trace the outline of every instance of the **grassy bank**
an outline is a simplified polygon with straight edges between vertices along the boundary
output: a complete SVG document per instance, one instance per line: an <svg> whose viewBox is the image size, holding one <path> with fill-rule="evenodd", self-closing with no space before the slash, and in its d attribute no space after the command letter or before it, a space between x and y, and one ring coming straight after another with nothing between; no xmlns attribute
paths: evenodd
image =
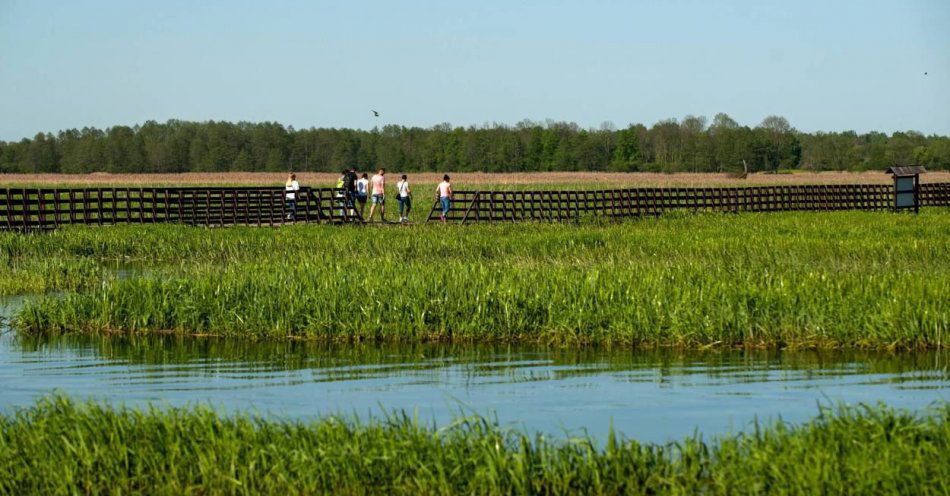
<svg viewBox="0 0 950 496"><path fill-rule="evenodd" d="M416 226L390 229L301 226L277 229L236 228L212 230L174 226L132 226L67 229L45 237L6 236L8 256L138 261L156 270L123 280L113 280L62 298L39 299L24 307L14 322L21 332L38 334L175 332L185 334L334 340L586 343L645 344L679 346L732 346L922 348L945 346L950 322L950 246L950 218L944 210L929 210L918 216L860 212L674 216L619 224L575 225Z"/></svg>
<svg viewBox="0 0 950 496"><path fill-rule="evenodd" d="M0 416L0 494L144 493L153 494L666 494L946 494L950 468L945 455L950 449L950 407L942 405L929 416L921 417L883 407L839 408L798 427L776 423L708 441L698 437L664 445L645 444L612 436L601 447L591 439L552 440L503 429L481 419L462 420L439 429L400 414L361 423L332 417L307 423L221 415L204 408L130 410L56 397L43 400L13 415Z"/></svg>

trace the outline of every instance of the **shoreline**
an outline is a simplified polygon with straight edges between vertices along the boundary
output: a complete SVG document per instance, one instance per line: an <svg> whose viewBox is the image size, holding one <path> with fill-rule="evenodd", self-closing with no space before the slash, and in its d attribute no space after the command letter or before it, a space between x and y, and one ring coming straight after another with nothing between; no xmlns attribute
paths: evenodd
<svg viewBox="0 0 950 496"><path fill-rule="evenodd" d="M320 345L365 345L376 346L399 345L498 346L543 346L557 349L598 350L629 349L635 351L653 351L664 350L686 352L719 351L792 351L867 352L907 353L950 350L946 342L940 341L909 344L899 343L841 342L833 339L792 341L724 342L720 340L709 342L691 342L611 339L593 340L576 339L577 333L568 333L573 339L558 340L553 332L540 336L528 335L484 338L456 337L438 334L411 335L404 337L379 337L368 334L337 336L322 336L233 334L166 329L149 330L145 329L134 330L110 329L34 330L17 328L12 322L10 326L18 337L37 339L78 337L93 338L130 338L169 337L193 339L227 340L270 343L293 342Z"/></svg>

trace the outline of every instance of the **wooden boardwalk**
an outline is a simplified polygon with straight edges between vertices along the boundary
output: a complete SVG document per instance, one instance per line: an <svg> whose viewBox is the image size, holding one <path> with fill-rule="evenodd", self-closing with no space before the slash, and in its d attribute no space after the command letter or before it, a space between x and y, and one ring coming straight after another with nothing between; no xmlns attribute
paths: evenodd
<svg viewBox="0 0 950 496"><path fill-rule="evenodd" d="M340 191L332 188L301 188L296 194L296 214L292 216L285 199L285 188L251 187L203 187L199 188L97 188L75 189L0 189L0 229L23 230L49 229L69 224L109 225L123 223L178 223L190 225L216 226L239 225L272 226L295 222L344 224L363 222L358 212L342 208L343 202Z"/></svg>
<svg viewBox="0 0 950 496"><path fill-rule="evenodd" d="M831 185L816 185L714 188L643 188L577 191L456 191L446 221L455 223L478 222L569 221L587 218L617 218L657 216L665 212L683 209L701 211L736 212L827 211L842 210L888 210L894 207L895 198L893 185L868 184L862 185L835 184ZM950 206L950 183L920 184L920 206ZM442 212L440 203L437 199L433 204L427 221L440 221Z"/></svg>
<svg viewBox="0 0 950 496"><path fill-rule="evenodd" d="M296 217L290 218L283 187L216 187L156 188L134 188L34 189L24 188L0 189L0 230L44 230L70 224L107 225L125 223L172 223L207 226L247 225L274 226L288 223L363 224L359 212L344 208L340 189L303 187L297 192ZM859 210L890 210L894 205L893 185L870 184L860 185L816 185L716 188L642 188L572 191L457 191L448 218L449 222L573 221L588 218L619 218L651 216L682 209L701 211L748 212ZM950 183L920 184L920 206L950 206ZM435 201L427 221L439 221L440 205Z"/></svg>

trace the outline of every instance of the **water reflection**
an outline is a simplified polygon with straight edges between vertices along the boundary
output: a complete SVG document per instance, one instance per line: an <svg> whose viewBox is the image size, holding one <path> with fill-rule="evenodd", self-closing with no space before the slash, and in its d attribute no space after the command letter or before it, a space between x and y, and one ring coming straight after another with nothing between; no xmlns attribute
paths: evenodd
<svg viewBox="0 0 950 496"><path fill-rule="evenodd" d="M75 336L52 339L9 337L0 338L0 410L28 404L37 396L56 389L83 397L99 397L131 403L154 401L175 404L196 402L298 418L330 413L378 413L381 408L415 410L424 418L445 421L461 412L495 413L502 422L555 433L585 429L599 436L611 425L628 436L657 441L684 436L697 428L706 434L744 428L752 419L777 416L797 422L815 415L817 402L877 402L918 409L947 398L950 376L947 351L906 354L859 352L708 351L601 349L548 349L518 346L376 345L331 345L309 342L187 338L171 336L98 338Z"/></svg>

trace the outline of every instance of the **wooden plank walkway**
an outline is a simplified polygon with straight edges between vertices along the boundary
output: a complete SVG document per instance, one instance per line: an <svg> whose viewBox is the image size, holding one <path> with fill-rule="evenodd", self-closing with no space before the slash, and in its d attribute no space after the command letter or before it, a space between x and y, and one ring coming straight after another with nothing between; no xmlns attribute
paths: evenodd
<svg viewBox="0 0 950 496"><path fill-rule="evenodd" d="M21 188L0 189L0 230L45 230L71 224L106 225L125 223L172 223L207 226L247 225L273 226L296 222L334 224L363 224L359 211L343 208L342 191L334 188L302 188L297 192L296 217L290 220L283 187L140 188L38 189ZM457 191L447 222L464 223L471 222L572 221L587 218L620 218L652 216L675 210L746 212L861 210L890 210L894 205L893 185L794 185L761 187L657 188L565 191ZM950 183L920 184L920 206L950 206ZM438 222L441 211L439 202L435 201L426 220Z"/></svg>
<svg viewBox="0 0 950 496"><path fill-rule="evenodd" d="M572 221L587 218L618 218L653 216L676 210L737 212L824 211L847 210L891 210L894 206L894 185L865 184L797 185L756 187L664 188L642 188L599 190L563 191L457 191L445 221L456 223L479 222L554 221ZM920 206L950 206L950 183L920 184ZM440 221L442 212L440 202L435 200L426 221Z"/></svg>
<svg viewBox="0 0 950 496"><path fill-rule="evenodd" d="M363 222L358 210L343 209L342 191L332 188L301 188L296 195L296 214L292 216L285 198L285 188L249 187L209 187L205 188L98 188L76 189L0 189L0 229L15 230L35 230L50 229L69 224L106 225L125 223L177 223L191 225L214 226L240 225L271 226L297 222L342 224Z"/></svg>

